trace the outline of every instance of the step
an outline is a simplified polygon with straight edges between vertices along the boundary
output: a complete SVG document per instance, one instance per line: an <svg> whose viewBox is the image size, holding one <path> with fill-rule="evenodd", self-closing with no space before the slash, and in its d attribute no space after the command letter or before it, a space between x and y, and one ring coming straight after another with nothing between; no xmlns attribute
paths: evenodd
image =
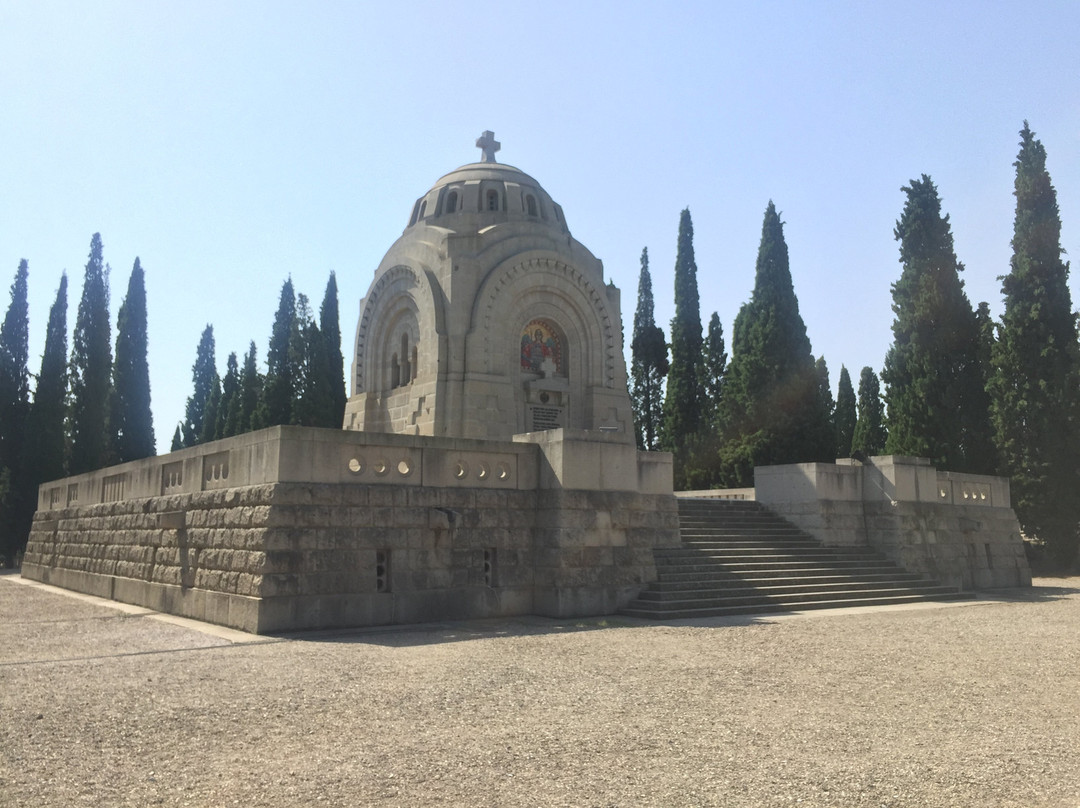
<svg viewBox="0 0 1080 808"><path fill-rule="evenodd" d="M679 610L658 611L634 607L632 603L618 612L622 615L657 620L690 619L694 618L731 616L863 606L896 605L929 601L942 602L970 599L975 596L970 593L955 592L930 598L920 595L887 596L812 602L795 604L777 602L739 606L721 606L689 607Z"/></svg>
<svg viewBox="0 0 1080 808"><path fill-rule="evenodd" d="M634 602L639 605L646 602L659 611L684 608L688 605L705 606L745 605L779 603L791 604L838 600L862 599L870 597L903 596L934 596L952 594L949 588L938 586L908 586L901 591L876 585L867 587L854 587L823 591L811 588L804 592L787 593L783 592L772 593L754 589L746 589L729 592L722 590L717 593L703 593L699 596L690 597L688 593L678 593L678 597L645 601L641 596Z"/></svg>
<svg viewBox="0 0 1080 808"><path fill-rule="evenodd" d="M646 593L666 594L683 592L720 591L735 592L750 590L765 593L776 593L790 591L828 591L836 589L865 587L872 588L898 588L916 585L938 585L937 582L918 578L883 575L879 576L823 576L815 578L794 577L769 579L729 580L718 582L713 578L682 581L660 581L638 596L645 597Z"/></svg>

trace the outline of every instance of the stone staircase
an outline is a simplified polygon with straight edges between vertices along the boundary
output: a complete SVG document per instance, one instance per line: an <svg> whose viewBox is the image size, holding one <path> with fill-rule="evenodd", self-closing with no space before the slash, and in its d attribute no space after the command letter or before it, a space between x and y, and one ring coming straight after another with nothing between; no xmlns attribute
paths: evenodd
<svg viewBox="0 0 1080 808"><path fill-rule="evenodd" d="M907 572L869 547L829 547L756 502L680 498L678 502L682 547L655 549L654 554L659 578L622 609L619 614L652 619L675 619L856 606L900 604L923 601L968 599L974 596Z"/></svg>

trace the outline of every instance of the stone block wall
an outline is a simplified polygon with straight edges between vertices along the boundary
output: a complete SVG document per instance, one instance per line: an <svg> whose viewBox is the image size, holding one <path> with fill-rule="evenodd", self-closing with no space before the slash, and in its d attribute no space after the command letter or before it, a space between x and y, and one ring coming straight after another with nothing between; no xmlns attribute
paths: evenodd
<svg viewBox="0 0 1080 808"><path fill-rule="evenodd" d="M937 471L925 458L875 457L866 465L845 459L834 464L814 463L755 468L755 493L758 500L826 544L844 546L871 546L908 570L937 579L943 584L963 589L1030 586L1031 577L1018 521L1011 507L1008 480L1004 478Z"/></svg>
<svg viewBox="0 0 1080 808"><path fill-rule="evenodd" d="M493 444L385 436L385 443L353 433L276 428L43 486L23 567L24 576L81 591L256 632L528 614L571 616L612 612L656 576L651 548L679 543L674 497L660 493L547 489L537 486L542 453L533 445ZM178 493L152 493L157 482ZM182 476L187 466L201 473Z"/></svg>

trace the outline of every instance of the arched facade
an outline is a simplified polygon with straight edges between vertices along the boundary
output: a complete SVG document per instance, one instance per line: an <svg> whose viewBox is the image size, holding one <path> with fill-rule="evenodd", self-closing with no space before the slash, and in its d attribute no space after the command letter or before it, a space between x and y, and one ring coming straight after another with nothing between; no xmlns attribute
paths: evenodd
<svg viewBox="0 0 1080 808"><path fill-rule="evenodd" d="M610 432L609 439L633 442L633 425L623 356L619 290L604 281L602 263L570 235L560 207L533 178L511 166L486 161L461 167L442 178L414 204L407 229L387 253L362 304L345 428L373 431L505 440L516 434L559 428Z"/></svg>

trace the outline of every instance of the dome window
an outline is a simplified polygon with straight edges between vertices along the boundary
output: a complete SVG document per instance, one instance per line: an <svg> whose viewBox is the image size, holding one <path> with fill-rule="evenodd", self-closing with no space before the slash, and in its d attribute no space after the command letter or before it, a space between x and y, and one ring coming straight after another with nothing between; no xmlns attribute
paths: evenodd
<svg viewBox="0 0 1080 808"><path fill-rule="evenodd" d="M527 214L534 217L538 215L536 199L533 195L527 195L526 200Z"/></svg>
<svg viewBox="0 0 1080 808"><path fill-rule="evenodd" d="M498 191L491 189L486 192L486 211L498 211L500 208Z"/></svg>
<svg viewBox="0 0 1080 808"><path fill-rule="evenodd" d="M445 209L445 213L453 213L457 209L458 201L458 195L457 191L450 191L446 198Z"/></svg>
<svg viewBox="0 0 1080 808"><path fill-rule="evenodd" d="M421 204L419 210L418 219L423 219L425 215L426 211L426 199Z"/></svg>

